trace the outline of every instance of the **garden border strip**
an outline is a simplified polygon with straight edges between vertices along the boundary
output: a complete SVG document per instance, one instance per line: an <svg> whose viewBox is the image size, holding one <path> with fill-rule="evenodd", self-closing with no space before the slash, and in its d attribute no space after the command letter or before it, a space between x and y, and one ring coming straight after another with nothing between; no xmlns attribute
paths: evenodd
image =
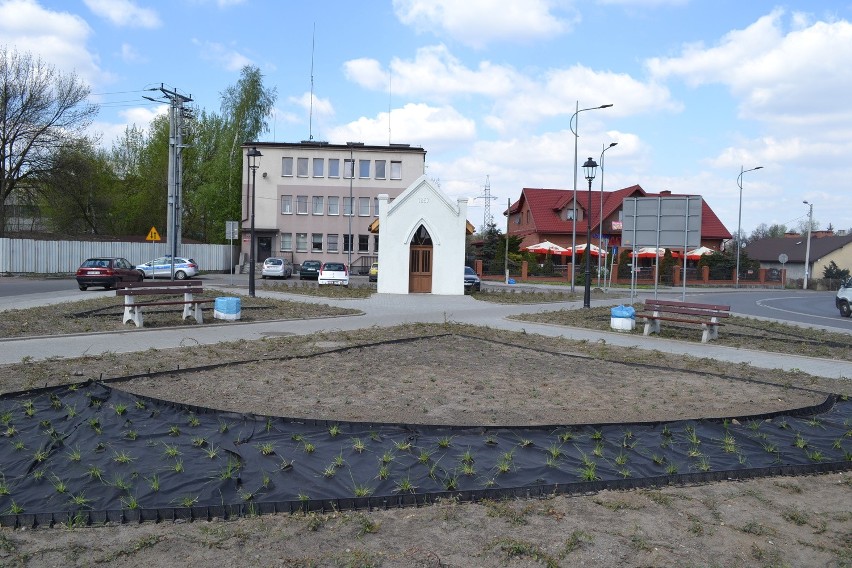
<svg viewBox="0 0 852 568"><path fill-rule="evenodd" d="M821 404L785 412L725 419L523 427L434 426L295 419L220 411L129 394L102 383L88 382L7 394L0 397L0 412L5 424L21 427L1 445L0 526L14 526L223 518L272 512L316 511L416 506L444 498L469 500L592 493L605 489L624 489L781 475L799 475L852 469L852 401L832 394ZM181 489L176 493L163 489L145 490L143 482L159 476ZM14 442L25 439L37 457L12 448ZM373 475L386 455L389 477ZM209 458L203 452L219 448L223 455ZM68 459L70 447L87 458ZM728 437L736 451L721 450ZM97 480L85 471L98 466ZM362 440L364 449L355 451L354 440ZM138 428L138 436L127 437L129 428ZM161 447L175 450L168 458ZM71 405L81 410L69 417ZM78 507L68 499L79 497Z"/></svg>

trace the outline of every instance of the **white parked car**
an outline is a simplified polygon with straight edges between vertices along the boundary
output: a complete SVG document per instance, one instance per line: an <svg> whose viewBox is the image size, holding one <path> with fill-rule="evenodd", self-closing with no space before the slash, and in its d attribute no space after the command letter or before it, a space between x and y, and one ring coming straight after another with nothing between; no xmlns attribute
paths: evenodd
<svg viewBox="0 0 852 568"><path fill-rule="evenodd" d="M172 264L172 260L171 256L165 256L136 266L136 269L144 274L145 278L171 278ZM200 272L197 263L191 258L174 257L174 276L176 280L181 280L194 277Z"/></svg>
<svg viewBox="0 0 852 568"><path fill-rule="evenodd" d="M264 261L262 269L262 278L272 277L279 278L288 279L292 276L293 270L293 265L287 258L271 257Z"/></svg>
<svg viewBox="0 0 852 568"><path fill-rule="evenodd" d="M321 265L318 277L318 285L328 285L349 286L349 277L348 270L345 264L341 262L326 262Z"/></svg>

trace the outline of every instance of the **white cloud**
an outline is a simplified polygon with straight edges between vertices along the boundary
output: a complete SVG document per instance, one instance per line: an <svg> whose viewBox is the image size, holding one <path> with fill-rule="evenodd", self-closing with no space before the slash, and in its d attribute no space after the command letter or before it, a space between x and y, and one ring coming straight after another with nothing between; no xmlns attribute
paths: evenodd
<svg viewBox="0 0 852 568"><path fill-rule="evenodd" d="M228 71L238 71L247 65L252 65L253 61L248 57L229 47L219 43L192 39L193 43L201 49L201 56L205 59L216 62Z"/></svg>
<svg viewBox="0 0 852 568"><path fill-rule="evenodd" d="M415 94L419 97L429 99L445 100L454 95L465 94L474 94L494 97L504 95L526 82L525 78L508 66L495 65L487 61L480 62L476 70L468 68L443 45L419 48L413 60L403 60L395 57L391 62L389 71L382 68L379 62L371 59L358 59L346 62L344 66L345 75L350 80L366 88L379 91L386 90L390 86L392 93L403 95ZM392 79L389 86L389 74Z"/></svg>
<svg viewBox="0 0 852 568"><path fill-rule="evenodd" d="M571 4L563 1L543 0L393 0L394 10L398 20L420 32L436 30L462 43L478 48L497 41L527 42L538 41L567 32L579 21L579 16ZM555 15L556 10L564 13L562 17Z"/></svg>
<svg viewBox="0 0 852 568"><path fill-rule="evenodd" d="M156 11L148 8L142 8L138 6L131 0L84 0L84 2L91 11L98 16L106 19L115 25L120 26L151 28L156 28L161 26L161 21Z"/></svg>
<svg viewBox="0 0 852 568"><path fill-rule="evenodd" d="M649 59L646 66L658 78L679 77L693 87L716 83L726 85L734 95L741 99L740 112L742 118L753 118L776 124L793 125L830 124L849 119L848 93L852 90L852 25L849 21L819 22L812 23L807 15L798 13L790 16L792 31L783 30L785 11L776 9L743 30L730 31L714 46L709 48L699 44L685 46L679 57Z"/></svg>
<svg viewBox="0 0 852 568"><path fill-rule="evenodd" d="M123 43L121 47L120 55L122 60L126 63L135 63L148 61L144 57L143 58L136 48L129 44Z"/></svg>
<svg viewBox="0 0 852 568"><path fill-rule="evenodd" d="M323 99L319 98L309 92L305 92L301 97L290 97L287 101L302 108L307 111L313 111L316 115L327 116L333 116L335 112L334 108L329 98Z"/></svg>
<svg viewBox="0 0 852 568"><path fill-rule="evenodd" d="M105 148L110 148L114 141L124 136L126 129L133 124L147 133L154 118L161 115L166 115L168 111L168 105L159 105L155 107L136 107L121 111L119 115L125 120L120 123L111 123L99 121L93 123L90 129L93 132L98 132L101 136L101 145Z"/></svg>
<svg viewBox="0 0 852 568"><path fill-rule="evenodd" d="M65 12L51 11L41 7L33 0L7 0L0 3L0 44L22 53L30 52L34 57L38 57L65 73L74 72L81 78L91 84L103 83L110 80L110 76L100 68L97 56L85 48L92 30L82 17Z"/></svg>
<svg viewBox="0 0 852 568"><path fill-rule="evenodd" d="M643 83L626 74L592 70L580 64L568 69L551 70L542 81L528 81L520 83L511 96L497 101L492 114L485 121L490 127L500 132L507 132L524 125L559 116L570 116L574 114L579 99L581 108L613 103L613 107L599 111L609 116L627 116L657 111L678 112L683 109L681 104L672 100L667 88L655 82ZM591 115L585 114L582 119L588 120ZM603 115L592 119L603 120Z"/></svg>
<svg viewBox="0 0 852 568"><path fill-rule="evenodd" d="M350 141L357 141L369 144L387 144L389 137L389 127L391 142L401 142L425 147L437 151L467 141L475 140L476 128L474 121L463 116L451 107L433 107L423 104L407 104L403 108L392 110L389 122L387 112L380 113L374 118L363 117L346 125L332 129L329 133L329 141L339 143Z"/></svg>

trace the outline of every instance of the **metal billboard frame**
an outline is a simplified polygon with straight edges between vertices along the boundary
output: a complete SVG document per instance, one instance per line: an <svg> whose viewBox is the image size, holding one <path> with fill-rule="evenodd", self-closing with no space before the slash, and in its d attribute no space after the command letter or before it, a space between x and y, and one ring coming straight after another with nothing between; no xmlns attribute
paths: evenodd
<svg viewBox="0 0 852 568"><path fill-rule="evenodd" d="M703 200L701 196L658 196L625 198L623 204L622 246L630 246L633 255L639 247L667 248L683 248L683 298L686 292L686 251L701 246L701 231ZM631 300L635 294L635 256L631 265ZM654 298L657 294L659 275L658 266L660 257L656 257L655 274Z"/></svg>

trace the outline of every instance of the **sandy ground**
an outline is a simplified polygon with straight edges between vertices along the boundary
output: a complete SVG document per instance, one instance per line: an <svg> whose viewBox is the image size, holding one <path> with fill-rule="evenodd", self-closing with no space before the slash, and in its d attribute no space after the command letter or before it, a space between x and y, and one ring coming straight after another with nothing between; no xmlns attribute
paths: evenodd
<svg viewBox="0 0 852 568"><path fill-rule="evenodd" d="M89 527L0 530L0 566L159 566L215 564L222 566L533 566L852 566L852 472L815 476L712 483L705 485L475 503L448 501L422 508L266 516L227 521ZM259 359L249 363L190 373L166 373L112 385L136 393L203 406L264 414L344 420L446 424L518 425L648 421L747 415L821 403L826 393L847 391L850 385L817 378L726 366L704 360L672 360L660 353L643 353L630 357L604 345L590 345L504 332L454 330L449 336L441 326L414 326L404 329L345 333L169 352L146 352L144 359L148 368L169 368L168 361L192 359L193 365L222 361ZM79 362L47 362L37 370L49 382L133 372L120 358L106 356ZM0 369L5 391L24 387L24 370ZM382 342L402 337L413 341Z"/></svg>

